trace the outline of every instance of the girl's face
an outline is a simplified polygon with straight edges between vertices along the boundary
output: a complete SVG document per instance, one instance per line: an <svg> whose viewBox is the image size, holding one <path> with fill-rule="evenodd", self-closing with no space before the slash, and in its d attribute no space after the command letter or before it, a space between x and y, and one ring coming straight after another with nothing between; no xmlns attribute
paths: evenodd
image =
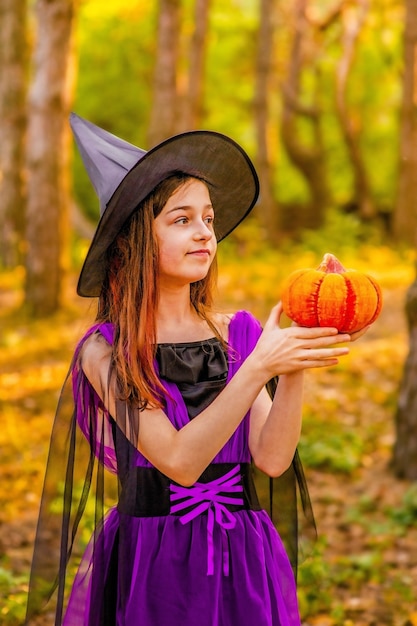
<svg viewBox="0 0 417 626"><path fill-rule="evenodd" d="M217 247L213 224L214 218L214 213L207 186L202 182L196 179L191 179L173 193L159 214L155 219L154 226L159 248L159 275L162 286L181 286L201 280L205 277L214 258Z"/></svg>

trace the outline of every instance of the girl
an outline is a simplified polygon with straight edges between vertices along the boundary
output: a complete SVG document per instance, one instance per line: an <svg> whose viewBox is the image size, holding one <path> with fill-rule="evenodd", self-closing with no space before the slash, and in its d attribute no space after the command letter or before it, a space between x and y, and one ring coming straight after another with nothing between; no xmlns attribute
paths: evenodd
<svg viewBox="0 0 417 626"><path fill-rule="evenodd" d="M217 244L250 212L258 196L258 179L248 156L231 139L213 132L198 131L178 135L145 153L73 114L72 127L85 164L100 199L102 215L80 275L78 294L99 299L97 321L78 344L71 369L72 390L76 409L69 428L63 429L58 416L52 440L63 445L58 453L51 449L34 558L28 616L33 612L35 592L46 575L44 544L48 540L43 519L50 518L49 478L59 463L66 471L55 625L77 626L296 626L300 624L293 571L282 541L268 514L260 507L253 481L252 464L270 476L284 475L297 462L298 478L303 484L296 452L301 426L303 371L308 368L332 366L349 350L339 345L352 339L332 328L280 328L281 304L274 307L263 330L250 314L243 311L230 315L215 313L212 304ZM85 507L95 465L96 528L79 566L68 601L64 602L65 572L78 523ZM104 513L104 468L117 474L119 493L117 506ZM280 376L272 401L264 387L271 379Z"/></svg>

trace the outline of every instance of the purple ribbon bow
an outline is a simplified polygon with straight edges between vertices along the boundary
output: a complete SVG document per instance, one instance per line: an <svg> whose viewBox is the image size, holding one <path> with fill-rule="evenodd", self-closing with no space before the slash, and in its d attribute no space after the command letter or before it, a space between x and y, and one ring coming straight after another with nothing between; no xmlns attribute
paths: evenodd
<svg viewBox="0 0 417 626"><path fill-rule="evenodd" d="M208 510L207 533L207 575L214 575L214 548L213 535L215 522L219 525L222 535L223 563L223 572L225 576L229 576L229 554L227 530L234 529L237 520L225 505L244 505L244 499L227 495L243 491L240 473L240 464L235 467L223 476L207 483L196 482L193 486L187 487L171 484L170 489L171 493L170 498L171 504L170 513L174 514L190 507L195 507L180 516L180 521L184 526L204 512Z"/></svg>

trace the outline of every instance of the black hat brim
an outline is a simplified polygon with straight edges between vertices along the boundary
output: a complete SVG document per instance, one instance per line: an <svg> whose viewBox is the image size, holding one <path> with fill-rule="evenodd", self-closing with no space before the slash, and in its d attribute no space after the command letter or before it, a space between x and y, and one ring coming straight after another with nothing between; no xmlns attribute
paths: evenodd
<svg viewBox="0 0 417 626"><path fill-rule="evenodd" d="M222 134L212 131L192 131L170 138L148 151L126 175L110 199L99 222L81 271L76 292L83 297L96 297L100 295L107 269L106 264L106 253L125 223L137 209L139 204L153 191L157 185L172 174L179 172L202 178L209 182L210 194L215 212L215 224L217 241L221 241L246 217L256 203L259 191L259 181L253 165L245 151L232 139Z"/></svg>

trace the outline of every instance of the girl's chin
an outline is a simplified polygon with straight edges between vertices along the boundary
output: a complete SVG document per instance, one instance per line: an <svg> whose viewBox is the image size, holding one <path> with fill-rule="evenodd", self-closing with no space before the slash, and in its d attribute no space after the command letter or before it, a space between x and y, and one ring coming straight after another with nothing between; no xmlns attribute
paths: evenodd
<svg viewBox="0 0 417 626"><path fill-rule="evenodd" d="M181 277L179 276L176 277L172 276L161 277L161 281L160 282L161 286L172 287L180 287L196 283L206 278L208 270L204 272L196 273Z"/></svg>

